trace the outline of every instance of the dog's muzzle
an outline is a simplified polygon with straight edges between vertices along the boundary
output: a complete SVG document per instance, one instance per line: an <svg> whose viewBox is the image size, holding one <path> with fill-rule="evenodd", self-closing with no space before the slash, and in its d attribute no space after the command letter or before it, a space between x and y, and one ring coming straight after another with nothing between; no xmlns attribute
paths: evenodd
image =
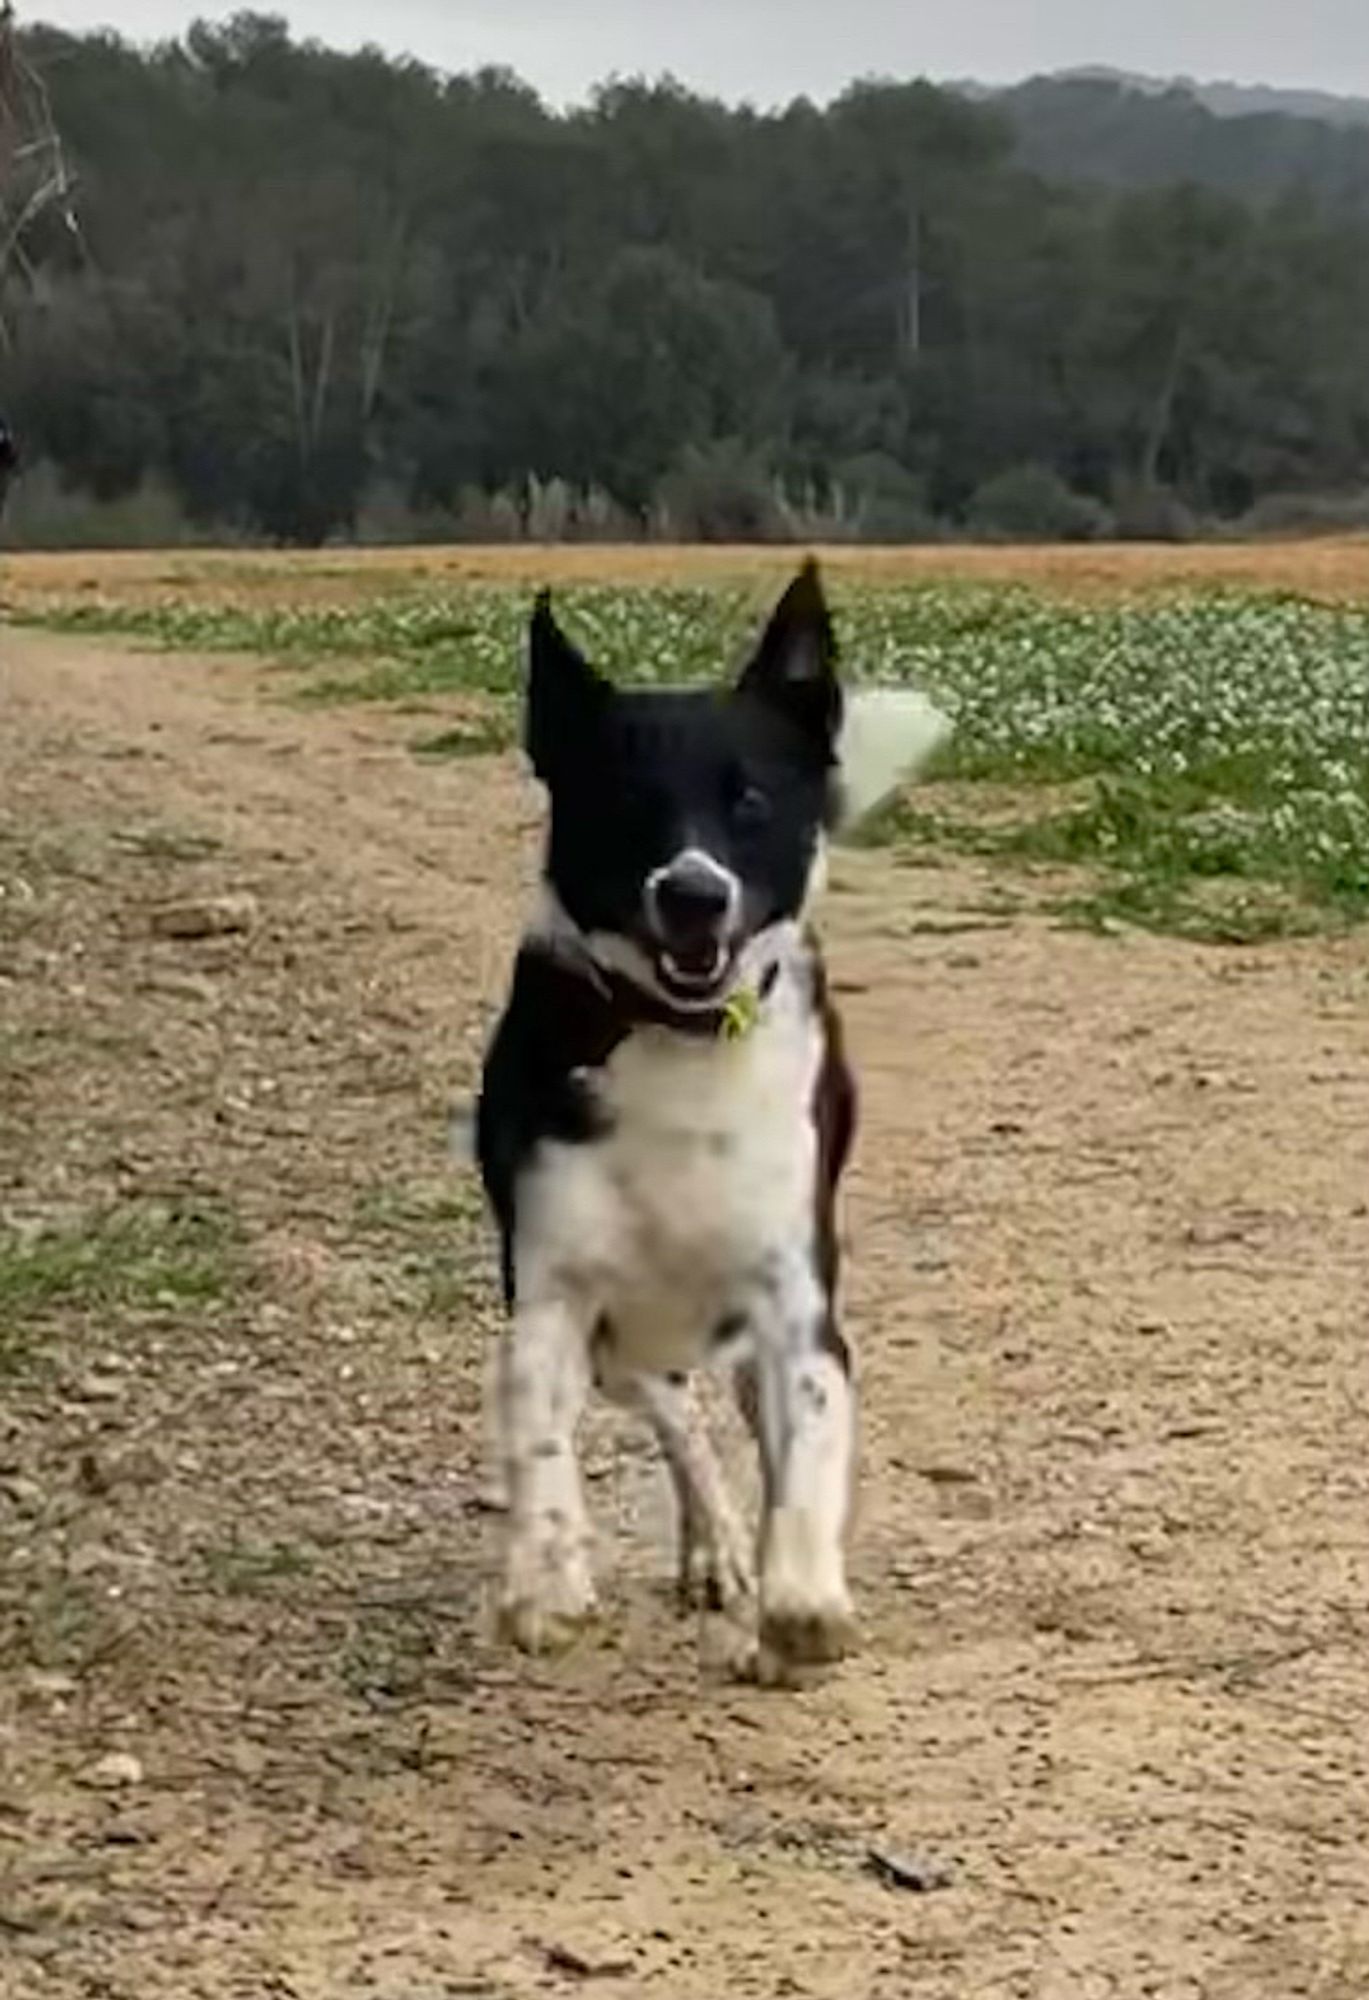
<svg viewBox="0 0 1369 2000"><path fill-rule="evenodd" d="M688 998L710 997L722 987L733 965L739 943L740 885L735 875L702 852L691 849L648 877L644 892L647 925L653 943L658 976L666 987Z"/></svg>

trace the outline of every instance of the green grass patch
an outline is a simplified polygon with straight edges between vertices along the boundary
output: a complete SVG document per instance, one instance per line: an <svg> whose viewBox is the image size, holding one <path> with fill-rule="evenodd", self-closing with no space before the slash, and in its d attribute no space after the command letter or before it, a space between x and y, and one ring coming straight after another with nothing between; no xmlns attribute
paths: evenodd
<svg viewBox="0 0 1369 2000"><path fill-rule="evenodd" d="M1319 934L1332 926L1334 921L1316 907L1287 900L1268 892L1244 892L1223 898L1199 890L1189 894L1171 881L1122 876L1084 894L1054 899L1049 906L1067 927L1111 936L1124 929L1144 929L1210 944L1248 945L1275 939Z"/></svg>
<svg viewBox="0 0 1369 2000"><path fill-rule="evenodd" d="M244 1542L236 1538L224 1546L204 1549L203 1559L209 1583L216 1591L229 1596L256 1596L270 1594L276 1587L311 1575L315 1567L315 1556L310 1550L296 1543L277 1540L265 1543Z"/></svg>
<svg viewBox="0 0 1369 2000"><path fill-rule="evenodd" d="M469 1176L440 1181L375 1180L357 1192L353 1207L353 1229L358 1235L417 1240L457 1233L469 1235L480 1223L483 1212L479 1189Z"/></svg>
<svg viewBox="0 0 1369 2000"><path fill-rule="evenodd" d="M991 820L900 802L866 836L897 848L906 858L940 848L1040 868L1090 870L1094 886L1054 904L1061 915L1099 929L1122 923L1214 942L1241 943L1350 926L1369 917L1369 841L1363 821L1363 801L1369 798L1369 771L1338 796L1318 791L1313 773L1280 800L1280 774L1250 757L1216 760L1178 774L1159 772L1136 778L1099 777L1085 803L1041 814ZM935 787L916 796L935 799Z"/></svg>
<svg viewBox="0 0 1369 2000"><path fill-rule="evenodd" d="M229 1296L239 1271L240 1241L233 1219L217 1207L140 1205L95 1212L69 1222L30 1229L0 1226L0 1366L18 1364L38 1345L55 1317L62 1314L183 1313L213 1306Z"/></svg>

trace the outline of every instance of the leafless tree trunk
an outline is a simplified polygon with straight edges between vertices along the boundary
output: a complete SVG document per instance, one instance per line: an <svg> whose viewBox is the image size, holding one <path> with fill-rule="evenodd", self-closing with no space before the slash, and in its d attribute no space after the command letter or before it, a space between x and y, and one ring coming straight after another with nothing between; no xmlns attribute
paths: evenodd
<svg viewBox="0 0 1369 2000"><path fill-rule="evenodd" d="M913 206L909 214L908 247L903 306L903 344L907 354L915 358L922 350L922 217L917 207Z"/></svg>
<svg viewBox="0 0 1369 2000"><path fill-rule="evenodd" d="M1171 428L1175 402L1186 356L1188 337L1187 323L1181 321L1176 329L1163 376L1152 408L1141 459L1140 476L1143 486L1149 489L1157 484L1160 458Z"/></svg>
<svg viewBox="0 0 1369 2000"><path fill-rule="evenodd" d="M395 219L381 267L378 289L368 302L361 343L360 415L363 425L370 423L378 401L388 355L388 347L407 244L407 218L400 214Z"/></svg>

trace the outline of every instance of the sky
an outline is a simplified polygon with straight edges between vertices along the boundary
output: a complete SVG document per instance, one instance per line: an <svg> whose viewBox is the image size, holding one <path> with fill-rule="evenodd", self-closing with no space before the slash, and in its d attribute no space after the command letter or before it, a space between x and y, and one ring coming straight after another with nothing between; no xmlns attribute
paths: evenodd
<svg viewBox="0 0 1369 2000"><path fill-rule="evenodd" d="M1098 63L1151 74L1319 88L1369 96L1369 0L1066 0L597 0L568 5L552 0L321 0L254 0L258 11L284 14L295 33L349 48L371 41L452 71L494 64L514 68L555 104L576 101L606 76L671 73L694 88L767 106L803 94L826 100L856 76L873 74L1008 81L1064 67ZM19 0L22 20L41 18L74 30L107 26L136 41L180 33L197 12L213 19L233 8L179 0Z"/></svg>

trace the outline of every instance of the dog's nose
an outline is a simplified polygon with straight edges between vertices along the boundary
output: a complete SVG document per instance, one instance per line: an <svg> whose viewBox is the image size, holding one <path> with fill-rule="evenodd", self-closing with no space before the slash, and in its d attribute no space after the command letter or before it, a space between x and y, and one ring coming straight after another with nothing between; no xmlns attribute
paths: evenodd
<svg viewBox="0 0 1369 2000"><path fill-rule="evenodd" d="M706 856L684 855L657 873L647 883L647 907L654 929L667 941L718 935L731 915L737 899L737 887L734 876Z"/></svg>

